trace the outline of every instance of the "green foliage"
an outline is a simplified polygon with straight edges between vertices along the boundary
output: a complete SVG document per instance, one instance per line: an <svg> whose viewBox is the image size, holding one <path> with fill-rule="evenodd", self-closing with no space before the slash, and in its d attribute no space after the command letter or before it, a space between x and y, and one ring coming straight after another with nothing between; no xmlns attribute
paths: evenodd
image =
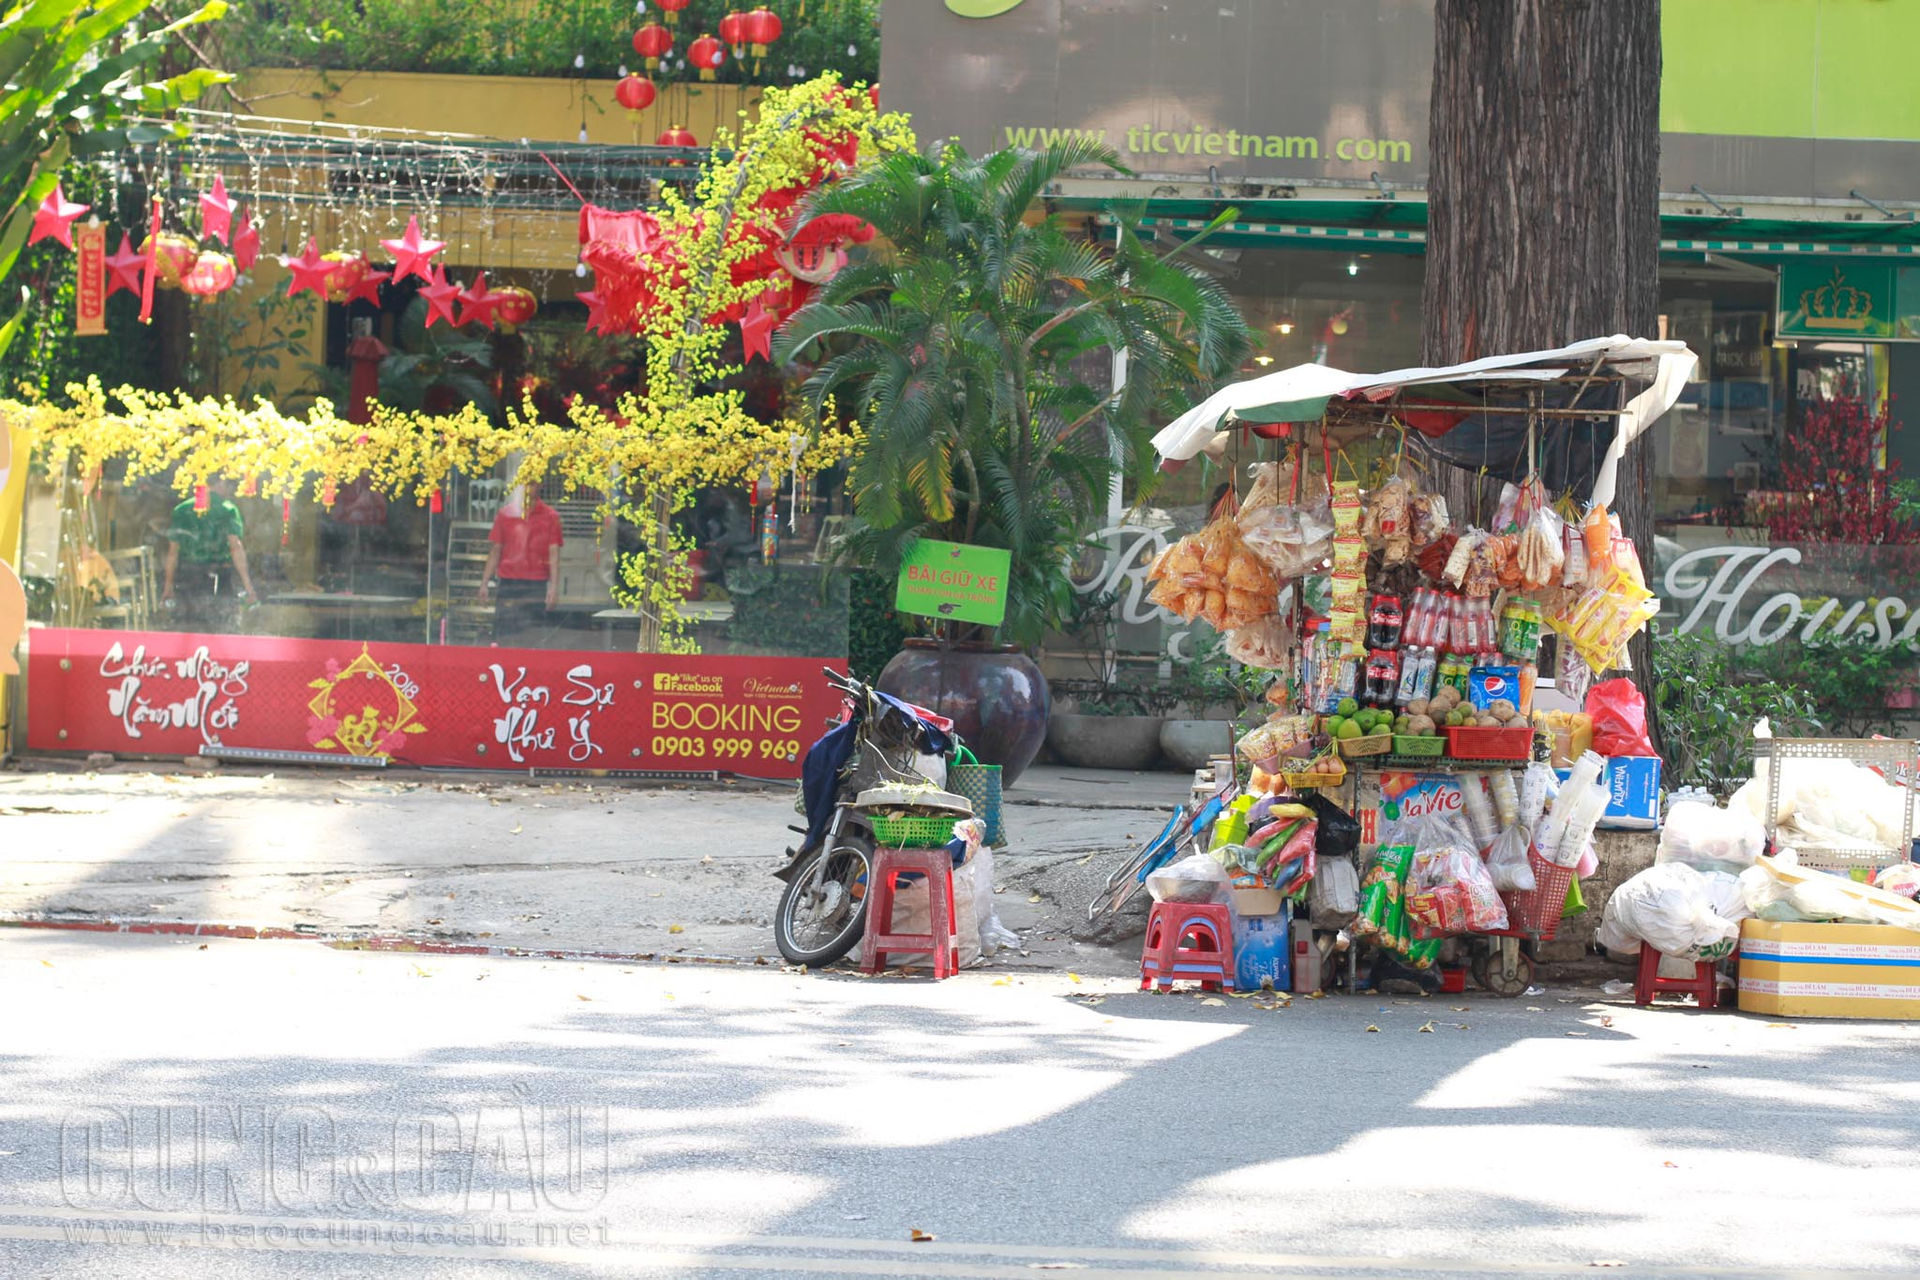
<svg viewBox="0 0 1920 1280"><path fill-rule="evenodd" d="M1704 636L1668 634L1656 625L1652 637L1651 702L1659 724L1665 760L1665 786L1700 785L1723 797L1752 775L1753 752L1752 726L1764 716L1770 719L1775 736L1815 736L1824 732L1815 701L1795 684L1776 681L1741 671L1737 652Z"/></svg>
<svg viewBox="0 0 1920 1280"><path fill-rule="evenodd" d="M1811 703L1816 717L1833 737L1866 738L1877 732L1897 736L1898 716L1886 706L1887 694L1912 677L1916 668L1911 651L1879 648L1866 636L1827 637L1803 644L1783 644L1754 651L1746 660L1757 676L1797 691Z"/></svg>
<svg viewBox="0 0 1920 1280"><path fill-rule="evenodd" d="M901 650L910 631L893 609L896 580L872 571L856 570L845 576L849 585L849 600L846 643L849 668L856 677L869 682L875 680L893 656Z"/></svg>
<svg viewBox="0 0 1920 1280"><path fill-rule="evenodd" d="M820 360L805 389L817 417L839 404L861 423L867 439L850 472L856 516L841 553L853 563L894 574L909 543L924 536L1012 551L1005 639L1033 644L1074 609L1068 563L1119 470L1130 468L1144 484L1152 475L1151 424L1190 404L1236 367L1250 343L1243 320L1221 287L1168 254L1155 254L1123 218L1110 247L1078 238L1053 215L1027 216L1049 186L1070 170L1119 166L1110 149L1078 141L1035 152L1011 148L975 159L953 143L887 157L811 197L802 216L853 215L878 228L890 250L844 270L779 333L775 358ZM1117 392L1088 383L1087 369L1105 367L1119 349L1128 353L1128 377Z"/></svg>
<svg viewBox="0 0 1920 1280"><path fill-rule="evenodd" d="M136 26L153 0L0 0L0 81L6 85L0 107L0 281L9 279L25 246L37 205L52 191L71 157L119 149L131 138L155 141L167 131L150 125L123 126L130 115L163 112L197 99L207 88L228 78L203 68L149 80L149 68L177 45L176 38L183 29L221 17L226 11L224 0L213 0L174 22L142 32ZM19 290L20 308L0 328L0 356L25 327L25 309L31 291Z"/></svg>
<svg viewBox="0 0 1920 1280"><path fill-rule="evenodd" d="M277 0L247 5L222 28L217 56L232 67L278 67L515 76L613 77L621 66L642 70L630 40L636 27L660 17L655 7L638 16L630 0L522 0L485 4L470 0L364 0L345 8L335 0ZM763 60L727 58L718 74L722 83L793 83L788 67L804 68L808 76L835 69L849 82L878 80L878 0L767 0L783 22L785 31ZM712 33L728 8L754 8L705 0L682 13L674 52L678 58L698 35ZM576 54L585 58L584 68L575 68ZM675 74L683 79L695 74L689 69Z"/></svg>
<svg viewBox="0 0 1920 1280"><path fill-rule="evenodd" d="M203 394L230 396L244 405L258 396L276 400L291 410L302 398L275 396L283 360L291 361L308 348L308 311L300 298L288 298L283 289L270 288L250 298L239 298L230 293L193 304L191 359L184 373L188 387ZM339 382L336 405L345 411L345 380ZM327 385L322 392L331 395L337 388Z"/></svg>
<svg viewBox="0 0 1920 1280"><path fill-rule="evenodd" d="M849 640L849 586L846 575L823 566L749 563L727 571L728 591L735 607L728 638L736 648L755 653L806 656L839 656L847 652Z"/></svg>
<svg viewBox="0 0 1920 1280"><path fill-rule="evenodd" d="M66 386L94 376L105 385L159 386L155 329L138 323L138 299L126 290L106 300L107 333L83 338L74 333L76 281L74 253L56 242L45 240L24 250L16 264L14 278L33 298L14 344L0 356L0 396L16 395L26 400L63 399ZM75 164L63 176L63 189L70 200L91 205L103 221L119 221L126 210L115 211L112 186L99 170Z"/></svg>

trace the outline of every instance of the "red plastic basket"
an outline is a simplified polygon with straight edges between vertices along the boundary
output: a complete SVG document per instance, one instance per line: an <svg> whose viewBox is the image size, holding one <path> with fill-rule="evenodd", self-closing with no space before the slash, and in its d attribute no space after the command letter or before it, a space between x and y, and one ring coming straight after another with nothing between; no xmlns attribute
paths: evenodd
<svg viewBox="0 0 1920 1280"><path fill-rule="evenodd" d="M1490 935L1523 937L1540 941L1551 941L1555 938L1575 869L1556 865L1543 858L1537 851L1529 849L1529 860L1537 888L1527 892L1508 892L1501 895L1508 914L1509 928Z"/></svg>
<svg viewBox="0 0 1920 1280"><path fill-rule="evenodd" d="M1461 759L1510 760L1527 760L1531 753L1533 733L1531 727L1511 728L1490 728L1475 726L1450 726L1446 729L1449 745L1448 755Z"/></svg>

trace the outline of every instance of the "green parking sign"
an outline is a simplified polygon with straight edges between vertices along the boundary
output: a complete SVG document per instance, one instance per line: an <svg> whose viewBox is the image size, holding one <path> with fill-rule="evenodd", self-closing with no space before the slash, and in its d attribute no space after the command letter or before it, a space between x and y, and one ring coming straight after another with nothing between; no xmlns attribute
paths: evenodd
<svg viewBox="0 0 1920 1280"><path fill-rule="evenodd" d="M896 611L997 627L1005 619L1010 553L1006 550L922 539L911 546L900 571L896 595Z"/></svg>

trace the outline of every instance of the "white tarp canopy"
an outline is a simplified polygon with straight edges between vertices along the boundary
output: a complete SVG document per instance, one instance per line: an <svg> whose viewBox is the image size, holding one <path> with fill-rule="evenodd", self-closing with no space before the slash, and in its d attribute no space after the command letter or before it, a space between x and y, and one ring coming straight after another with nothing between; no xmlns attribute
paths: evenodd
<svg viewBox="0 0 1920 1280"><path fill-rule="evenodd" d="M1588 340L1557 349L1490 357L1445 368L1411 368L1376 374L1356 374L1316 364L1301 365L1226 386L1158 432L1152 442L1161 458L1183 461L1225 445L1225 429L1237 424L1317 421L1335 398L1380 401L1410 387L1546 381L1595 370L1648 383L1624 408L1594 486L1592 501L1612 503L1616 467L1627 445L1672 407L1697 368L1697 357L1683 342L1613 336Z"/></svg>

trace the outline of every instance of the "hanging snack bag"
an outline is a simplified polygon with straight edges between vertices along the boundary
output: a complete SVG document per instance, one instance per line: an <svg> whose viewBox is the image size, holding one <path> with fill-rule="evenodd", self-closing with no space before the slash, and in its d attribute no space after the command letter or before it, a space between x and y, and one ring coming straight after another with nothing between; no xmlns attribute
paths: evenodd
<svg viewBox="0 0 1920 1280"><path fill-rule="evenodd" d="M1395 475L1366 497L1362 530L1368 547L1382 552L1383 566L1389 567L1405 562L1412 552L1411 506L1412 494L1411 487L1403 477Z"/></svg>
<svg viewBox="0 0 1920 1280"><path fill-rule="evenodd" d="M1470 528L1458 537L1450 551L1441 575L1446 583L1456 588L1462 587L1477 547L1488 535L1476 528Z"/></svg>

